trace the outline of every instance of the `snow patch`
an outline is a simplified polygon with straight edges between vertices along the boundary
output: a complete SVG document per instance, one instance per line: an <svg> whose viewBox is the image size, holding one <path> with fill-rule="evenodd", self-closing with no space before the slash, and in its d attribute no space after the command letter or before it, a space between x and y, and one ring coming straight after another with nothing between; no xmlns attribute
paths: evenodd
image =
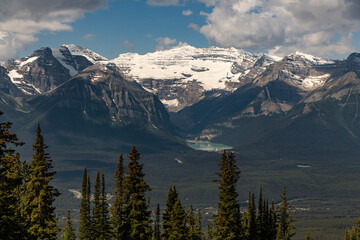
<svg viewBox="0 0 360 240"><path fill-rule="evenodd" d="M302 85L307 88L312 88L320 86L322 86L330 75L331 74L324 74L326 75L316 76L310 76L303 80Z"/></svg>
<svg viewBox="0 0 360 240"><path fill-rule="evenodd" d="M37 56L29 58L25 61L20 63L20 67L21 67L34 61L37 59L38 59L39 56Z"/></svg>
<svg viewBox="0 0 360 240"><path fill-rule="evenodd" d="M15 70L11 70L8 75L10 79L15 85L18 84L22 83L22 81L18 80L15 79L23 79L24 77L24 76L18 73L17 70L13 69Z"/></svg>
<svg viewBox="0 0 360 240"><path fill-rule="evenodd" d="M175 107L179 106L179 102L178 99L174 99L168 100L164 99L160 99L161 102L165 105Z"/></svg>
<svg viewBox="0 0 360 240"><path fill-rule="evenodd" d="M95 62L102 61L108 61L108 59L88 49L72 44L63 44L62 46L66 47L69 50L72 55L82 56L88 59L88 60L94 64Z"/></svg>
<svg viewBox="0 0 360 240"><path fill-rule="evenodd" d="M73 68L73 67L69 65L64 62L65 58L59 49L53 48L51 48L52 52L52 54L62 65L63 66L70 71L69 72L69 73L72 78L74 76L79 72Z"/></svg>

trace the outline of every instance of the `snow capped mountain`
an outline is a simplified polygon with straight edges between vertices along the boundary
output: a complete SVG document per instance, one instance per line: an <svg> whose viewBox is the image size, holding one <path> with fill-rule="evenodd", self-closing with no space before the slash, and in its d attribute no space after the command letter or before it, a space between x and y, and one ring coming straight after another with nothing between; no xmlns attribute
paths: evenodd
<svg viewBox="0 0 360 240"><path fill-rule="evenodd" d="M5 65L8 71L8 75L12 82L14 84L26 95L35 95L43 93L53 89L66 81L70 78L76 75L80 71L98 61L106 61L107 59L87 49L80 47L70 44L72 45L63 45L59 48L42 48L33 52L30 56L19 59L6 62Z"/></svg>
<svg viewBox="0 0 360 240"><path fill-rule="evenodd" d="M168 50L155 52L142 55L131 53L121 54L116 58L112 60L121 70L132 77L146 89L151 92L157 95L170 111L178 111L185 107L193 104L204 98L206 92L217 90L232 92L241 85L241 79L251 72L251 70L255 63L265 55L254 54L241 50L233 48L221 48L217 47L203 48L197 48L187 45ZM267 56L262 66L269 65L280 58ZM262 71L260 71L252 72L252 76L258 74ZM197 91L193 92L194 88Z"/></svg>

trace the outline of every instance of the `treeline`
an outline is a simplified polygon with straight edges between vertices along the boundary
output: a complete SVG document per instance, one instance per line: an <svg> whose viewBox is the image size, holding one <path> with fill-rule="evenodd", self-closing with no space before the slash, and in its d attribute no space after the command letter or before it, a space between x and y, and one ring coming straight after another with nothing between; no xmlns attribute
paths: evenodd
<svg viewBox="0 0 360 240"><path fill-rule="evenodd" d="M216 182L219 186L219 199L217 210L212 220L208 222L206 230L201 228L201 210L195 211L191 205L186 211L181 203L178 192L174 186L170 186L164 210L162 214L158 203L155 213L155 220L151 219L150 199L145 198L147 194L151 189L144 179L143 164L140 163L140 155L134 146L129 155L129 160L125 168L122 154L119 158L114 178L113 197L109 205L105 187L104 174L97 173L94 186L94 193L91 195L91 183L85 167L82 184L79 227L76 233L71 217L71 212L67 210L66 223L62 231L57 225L54 204L55 198L60 194L57 189L50 184L54 177L51 158L47 152L39 123L37 127L35 142L33 146L34 153L30 163L20 160L20 155L12 148L24 144L10 131L11 123L5 122L0 124L0 239L13 240L47 240L57 239L58 235L63 239L69 240L78 238L84 240L93 239L160 240L200 240L204 239L249 240L287 240L292 238L294 234L294 223L293 211L287 200L285 187L281 196L282 200L277 206L263 197L261 186L257 204L254 193L249 193L247 210L243 214L240 209L236 187L240 177L240 172L236 162L234 153L225 151L221 154ZM305 239L311 239L310 233Z"/></svg>

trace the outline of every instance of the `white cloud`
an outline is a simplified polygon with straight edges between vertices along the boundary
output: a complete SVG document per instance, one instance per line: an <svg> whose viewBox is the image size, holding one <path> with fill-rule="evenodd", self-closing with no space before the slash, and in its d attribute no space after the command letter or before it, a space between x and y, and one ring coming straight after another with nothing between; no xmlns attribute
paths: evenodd
<svg viewBox="0 0 360 240"><path fill-rule="evenodd" d="M83 39L88 40L92 39L95 35L93 34L89 34L91 33L85 35L84 34Z"/></svg>
<svg viewBox="0 0 360 240"><path fill-rule="evenodd" d="M72 29L70 24L79 18L83 17L85 12L95 10L101 7L106 7L107 0L64 0L60 1L38 0L1 0L0 17L0 60L4 60L16 57L19 50L26 49L26 46L39 40L34 36L37 34L44 31L56 32L61 31L71 31Z"/></svg>
<svg viewBox="0 0 360 240"><path fill-rule="evenodd" d="M185 10L183 10L182 13L184 16L189 16L193 14L193 12L189 9Z"/></svg>
<svg viewBox="0 0 360 240"><path fill-rule="evenodd" d="M156 46L156 50L165 50L170 49L174 47L173 45L177 43L177 40L176 39L172 39L168 37L160 37L156 39L156 42L159 44Z"/></svg>
<svg viewBox="0 0 360 240"><path fill-rule="evenodd" d="M121 42L121 46L122 45L128 49L129 51L133 51L134 49L134 44L128 40L124 40L126 41Z"/></svg>
<svg viewBox="0 0 360 240"><path fill-rule="evenodd" d="M200 32L208 38L208 40L214 44L228 47L232 46L242 48L256 50L268 50L273 54L283 55L298 50L317 55L326 56L337 54L346 54L354 50L351 44L351 33L359 30L360 22L360 0L354 0L241 0L198 0L203 2L208 6L213 6L211 13L202 13L207 19L207 24L200 28Z"/></svg>
<svg viewBox="0 0 360 240"><path fill-rule="evenodd" d="M149 5L160 6L164 6L179 5L179 3L182 1L178 0L147 0L147 2Z"/></svg>
<svg viewBox="0 0 360 240"><path fill-rule="evenodd" d="M195 31L199 31L199 26L198 25L194 23L191 23L187 26L190 28L194 30Z"/></svg>

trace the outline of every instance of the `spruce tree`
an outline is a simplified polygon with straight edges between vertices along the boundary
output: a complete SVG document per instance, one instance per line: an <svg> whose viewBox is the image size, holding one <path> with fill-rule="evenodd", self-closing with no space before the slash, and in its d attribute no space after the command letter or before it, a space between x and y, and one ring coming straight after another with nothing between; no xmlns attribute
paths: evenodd
<svg viewBox="0 0 360 240"><path fill-rule="evenodd" d="M189 231L186 225L186 216L185 211L181 204L180 199L177 199L174 205L170 215L170 227L169 236L168 240L184 240L189 239L188 236Z"/></svg>
<svg viewBox="0 0 360 240"><path fill-rule="evenodd" d="M275 240L276 239L277 231L277 216L276 212L275 205L274 201L272 201L269 211L269 232L268 230L269 235L269 239L271 240Z"/></svg>
<svg viewBox="0 0 360 240"><path fill-rule="evenodd" d="M66 224L63 230L62 239L65 240L74 240L76 239L75 232L71 218L70 211L68 210L67 209Z"/></svg>
<svg viewBox="0 0 360 240"><path fill-rule="evenodd" d="M23 145L23 143L19 141L16 135L11 133L10 130L12 124L9 122L2 122L0 125L0 239L21 239L25 235L20 212L20 193L19 191L23 182L22 166L19 155L8 145L17 146ZM4 113L0 111L0 116Z"/></svg>
<svg viewBox="0 0 360 240"><path fill-rule="evenodd" d="M294 221L292 210L292 206L290 206L287 200L286 195L286 188L284 187L281 197L282 201L278 209L279 216L279 220L277 232L276 240L287 240L292 239L290 238L296 234L292 232L295 228L293 224L295 220Z"/></svg>
<svg viewBox="0 0 360 240"><path fill-rule="evenodd" d="M247 228L248 230L248 234L247 239L249 240L253 240L257 239L257 232L256 215L255 197L254 193L253 193L250 198L250 194L249 192L248 209L248 213L247 211L248 217L248 224Z"/></svg>
<svg viewBox="0 0 360 240"><path fill-rule="evenodd" d="M111 239L115 240L120 239L128 239L130 236L130 225L127 212L126 213L125 203L128 201L125 195L124 184L124 177L125 173L124 166L124 162L122 154L120 154L114 178L114 199L111 206L110 211Z"/></svg>
<svg viewBox="0 0 360 240"><path fill-rule="evenodd" d="M234 240L242 238L242 230L241 219L240 206L237 199L238 195L236 191L236 184L239 179L240 173L236 164L235 156L231 151L227 154L225 150L222 155L219 163L220 171L217 175L221 178L215 181L220 183L219 189L220 191L218 195L219 199L218 207L218 211L215 217L215 224L214 237L217 239L234 239Z"/></svg>
<svg viewBox="0 0 360 240"><path fill-rule="evenodd" d="M102 222L103 232L102 239L109 240L111 235L110 230L109 213L107 201L107 197L105 189L105 180L104 173L102 173L101 184L101 198L100 205L101 203Z"/></svg>
<svg viewBox="0 0 360 240"><path fill-rule="evenodd" d="M93 221L93 231L92 238L95 240L99 240L103 239L103 230L104 232L103 225L102 213L101 204L101 187L100 176L100 172L98 169L95 181L95 185L93 205L93 213L92 217Z"/></svg>
<svg viewBox="0 0 360 240"><path fill-rule="evenodd" d="M45 145L43 137L41 133L40 125L38 124L36 132L36 138L33 147L34 152L29 169L29 180L26 184L24 196L24 206L26 206L24 213L27 218L26 220L28 235L33 239L55 239L59 229L56 225L55 207L53 205L55 199L59 194L58 190L49 184L54 179L55 171L52 171L52 161L48 153L45 152L47 146Z"/></svg>
<svg viewBox="0 0 360 240"><path fill-rule="evenodd" d="M87 173L86 166L84 169L82 184L81 201L80 211L79 230L79 239L82 240L90 240L92 237L91 229L92 231L91 223L90 202L90 194L91 196L90 187L90 178L88 178Z"/></svg>
<svg viewBox="0 0 360 240"><path fill-rule="evenodd" d="M202 218L200 209L199 208L195 218L195 227L194 234L193 234L195 239L204 239L204 237L202 231L201 222Z"/></svg>
<svg viewBox="0 0 360 240"><path fill-rule="evenodd" d="M163 239L168 239L169 237L171 223L170 220L170 216L173 209L173 207L175 203L178 199L178 194L175 187L170 185L168 192L165 211L163 214L163 236L162 234Z"/></svg>
<svg viewBox="0 0 360 240"><path fill-rule="evenodd" d="M157 207L155 213L155 217L154 230L154 234L153 239L156 240L161 240L161 236L160 221L160 207L158 202Z"/></svg>
<svg viewBox="0 0 360 240"><path fill-rule="evenodd" d="M214 233L213 235L214 231L213 227L213 223L212 221L208 221L207 228L207 240L213 240L214 238Z"/></svg>
<svg viewBox="0 0 360 240"><path fill-rule="evenodd" d="M125 190L128 200L126 204L126 210L128 214L129 218L130 228L130 240L144 240L151 239L152 235L150 212L148 208L145 194L151 190L149 186L144 179L145 175L143 172L143 164L139 164L140 156L134 145L131 153L130 151L129 157L129 161L127 165L127 174L124 180L124 186Z"/></svg>
<svg viewBox="0 0 360 240"><path fill-rule="evenodd" d="M263 201L262 186L260 186L259 199L258 203L257 220L256 218L257 223L257 227L258 235L257 239L262 240L268 239L267 238L266 226L265 213L265 205Z"/></svg>
<svg viewBox="0 0 360 240"><path fill-rule="evenodd" d="M194 213L193 207L194 206L190 205L187 216L186 224L188 228L188 239L193 240L200 240L202 239L201 226L201 219L200 210L197 214L195 218Z"/></svg>

